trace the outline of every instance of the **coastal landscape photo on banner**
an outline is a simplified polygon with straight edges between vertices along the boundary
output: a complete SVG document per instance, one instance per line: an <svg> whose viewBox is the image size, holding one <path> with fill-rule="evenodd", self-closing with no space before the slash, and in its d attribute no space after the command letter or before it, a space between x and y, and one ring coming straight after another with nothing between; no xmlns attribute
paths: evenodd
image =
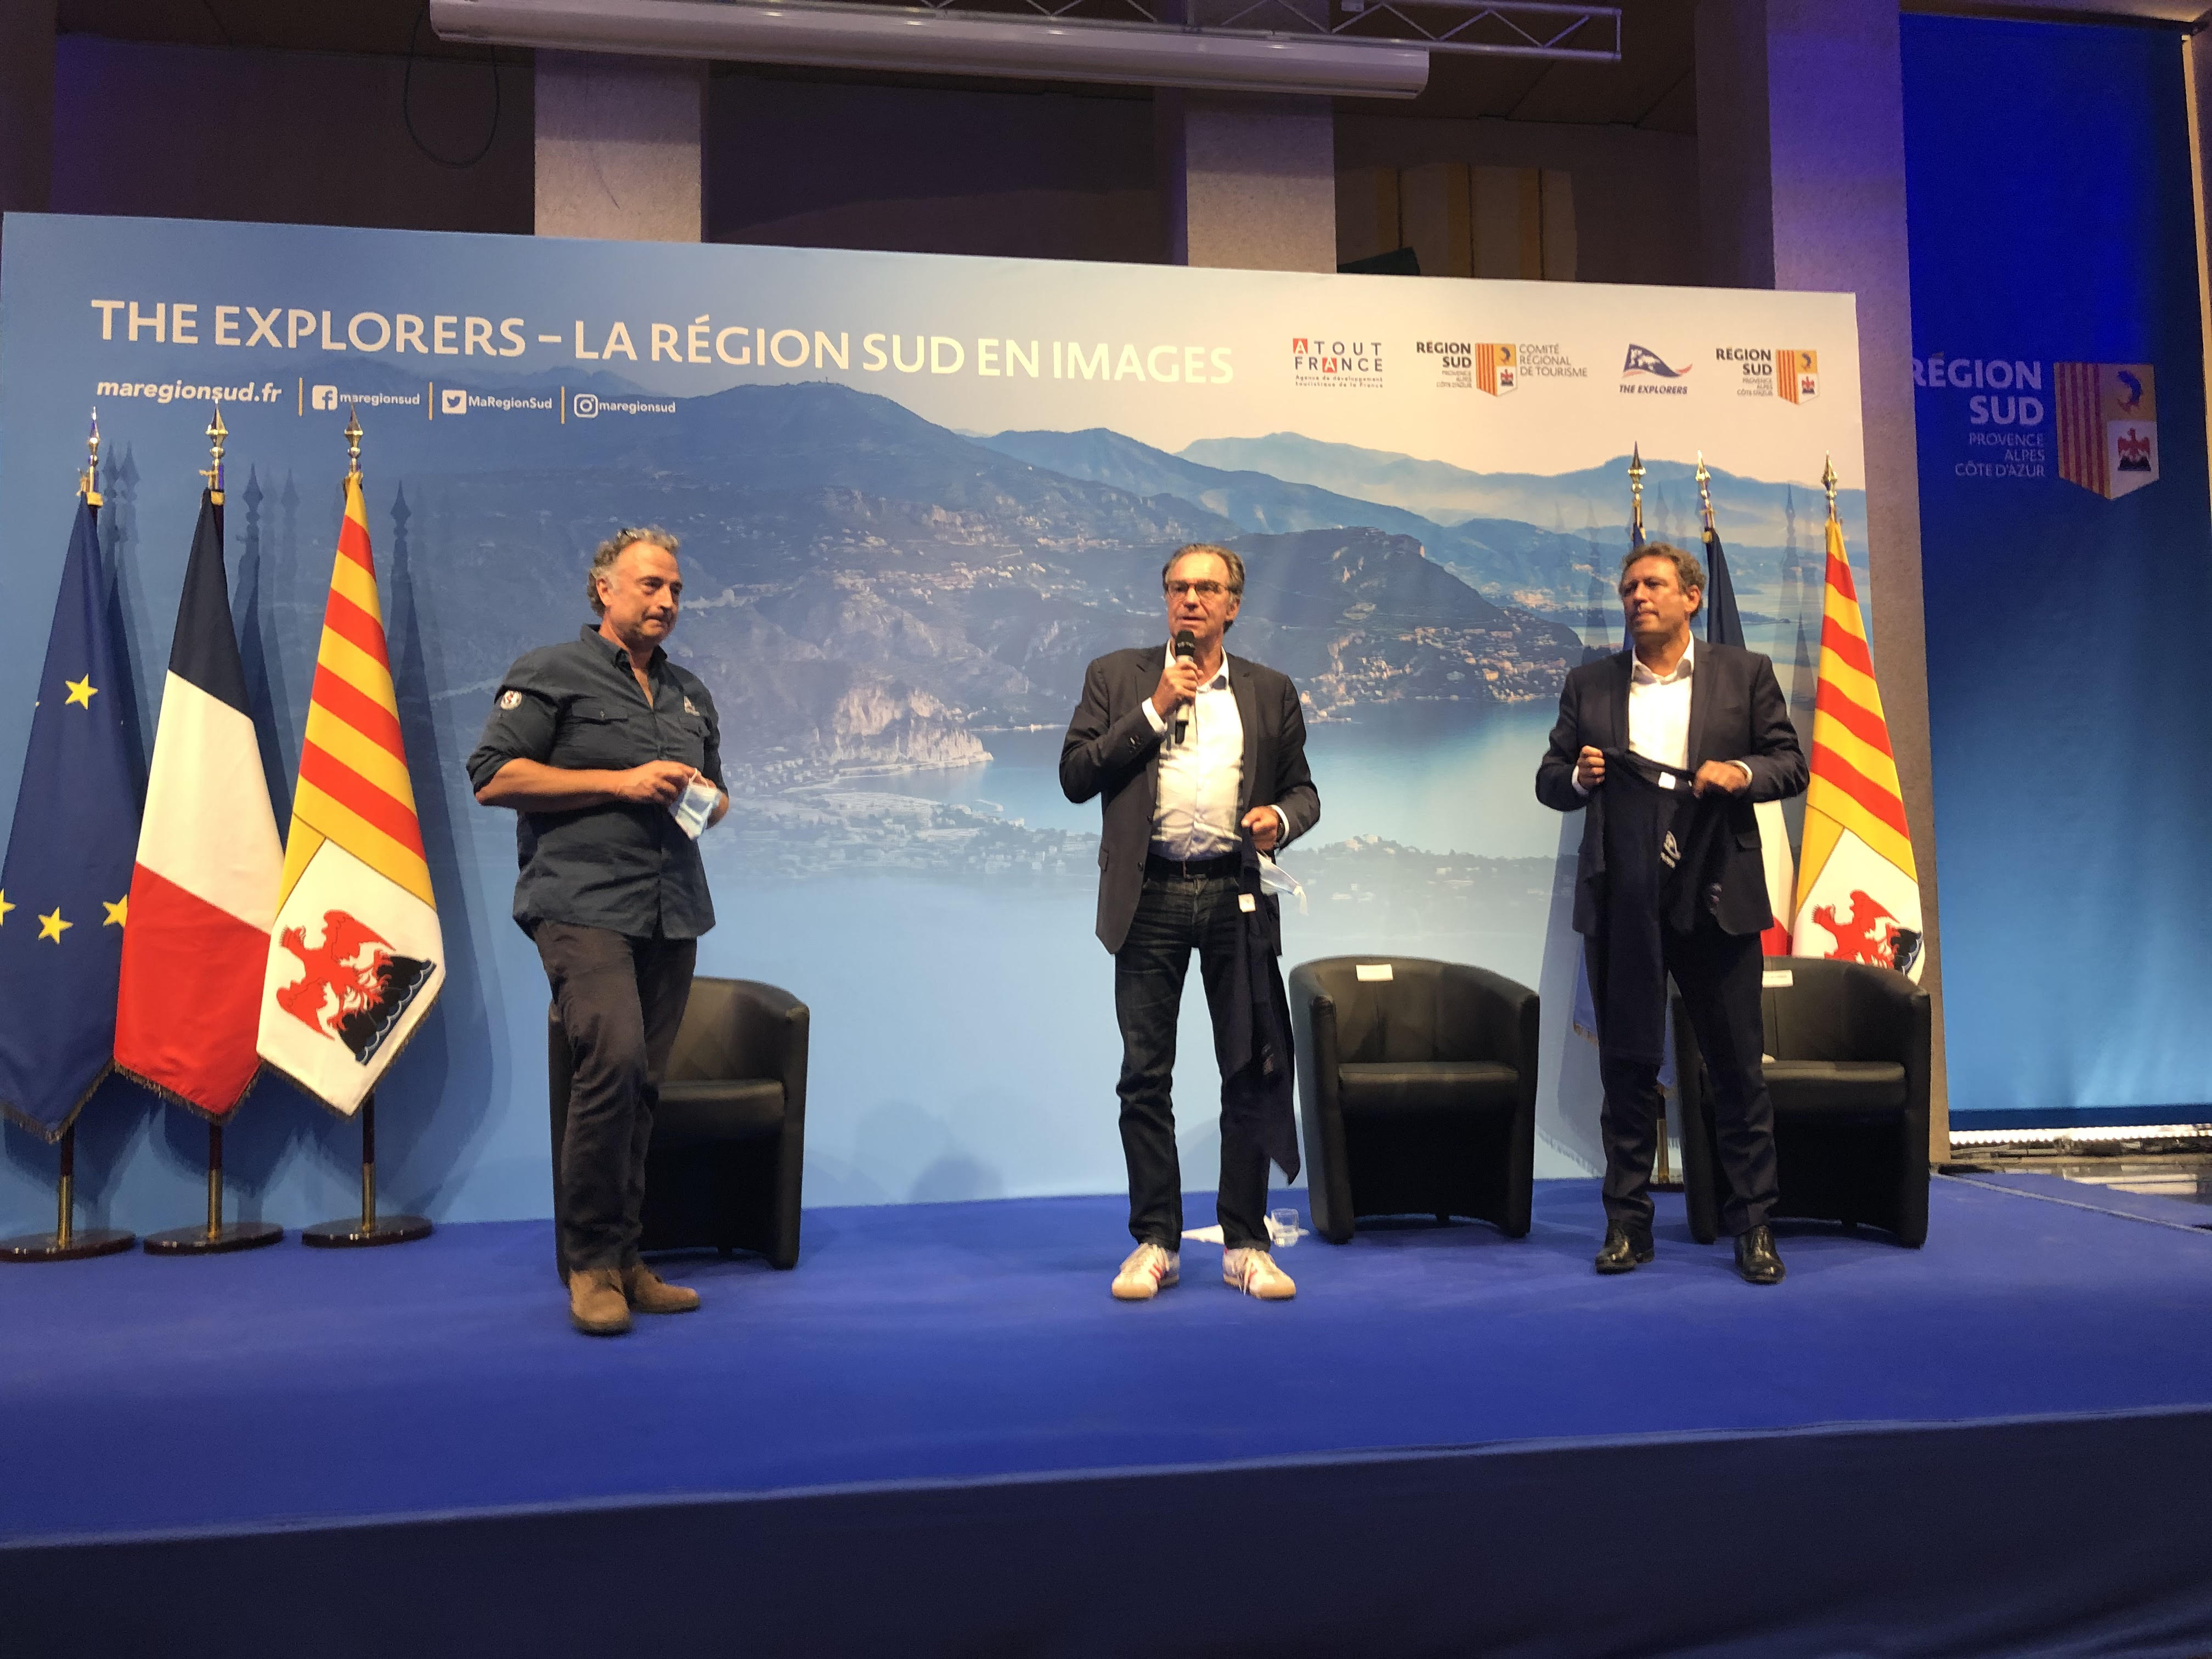
<svg viewBox="0 0 2212 1659"><path fill-rule="evenodd" d="M1121 1185L1110 961L1093 938L1099 811L1061 793L1058 751L1091 658L1164 637L1161 565L1184 542L1231 545L1250 573L1229 649L1287 672L1302 690L1322 821L1283 857L1304 896L1285 902L1285 965L1330 954L1417 955L1477 963L1541 989L1546 1004L1537 1175L1598 1169L1595 1055L1570 1029L1576 948L1565 908L1577 828L1536 803L1532 781L1568 669L1622 642L1614 582L1629 540L1631 454L1641 453L1644 533L1697 549L1701 453L1749 645L1769 653L1808 736L1824 589L1826 463L1862 600L1868 593L1855 307L1849 295L1289 274L708 245L642 245L194 222L11 216L0 304L0 480L9 591L0 696L27 704L67 543L88 410L102 429L102 528L149 734L218 398L229 431L228 543L239 629L280 823L300 753L354 415L396 688L450 976L415 1043L381 1081L392 1181L440 1219L545 1214L544 979L510 915L514 817L475 805L462 769L510 661L586 623L584 569L617 526L659 525L681 538L684 602L670 649L718 702L732 810L702 842L719 916L699 970L786 986L813 1010L806 1191L811 1206L1114 1191ZM352 1177L349 1151L301 1097L264 1078L238 1116L283 1119L257 1171L277 1209L320 1210ZM1213 1182L1218 1082L1193 992L1177 1076L1186 1185ZM184 1178L148 1118L118 1150L121 1189ZM11 1157L0 1169L0 1210L21 1223L51 1207L43 1176ZM0 729L0 775L12 799L25 738Z"/></svg>

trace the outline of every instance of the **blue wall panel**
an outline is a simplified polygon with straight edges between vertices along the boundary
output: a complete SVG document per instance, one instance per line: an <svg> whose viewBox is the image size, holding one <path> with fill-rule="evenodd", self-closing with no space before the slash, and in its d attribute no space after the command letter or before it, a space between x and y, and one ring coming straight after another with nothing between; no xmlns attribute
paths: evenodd
<svg viewBox="0 0 2212 1659"><path fill-rule="evenodd" d="M2212 567L2191 174L2179 36L2164 30L1906 16L1904 60L1924 581L1952 1112L1962 1127L2021 1121L2170 1121L2212 1102L2212 1052L2201 1039L2202 1011L2212 986L2212 875L2204 855L2212 785L2203 608ZM2156 480L2112 498L2062 476L2064 364L2101 365L2114 397L2148 380L2134 434L2152 441Z"/></svg>

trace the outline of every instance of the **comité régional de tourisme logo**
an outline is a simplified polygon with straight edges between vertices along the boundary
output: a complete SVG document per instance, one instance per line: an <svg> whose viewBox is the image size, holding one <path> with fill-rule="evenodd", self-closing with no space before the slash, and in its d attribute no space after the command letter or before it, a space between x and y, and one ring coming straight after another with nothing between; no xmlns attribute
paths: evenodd
<svg viewBox="0 0 2212 1659"><path fill-rule="evenodd" d="M435 969L432 962L397 955L380 935L345 911L331 910L325 914L321 943L310 947L303 928L286 928L278 943L300 960L301 977L273 993L277 1006L317 1034L342 1042L361 1065L367 1066Z"/></svg>
<svg viewBox="0 0 2212 1659"><path fill-rule="evenodd" d="M1300 386L1379 387L1383 384L1382 351L1379 339L1317 335L1291 337L1292 383Z"/></svg>
<svg viewBox="0 0 2212 1659"><path fill-rule="evenodd" d="M1694 366L1686 362L1679 368L1669 365L1660 355L1642 345L1632 343L1627 348L1621 376L1621 391L1632 394L1687 395L1689 388L1686 379Z"/></svg>

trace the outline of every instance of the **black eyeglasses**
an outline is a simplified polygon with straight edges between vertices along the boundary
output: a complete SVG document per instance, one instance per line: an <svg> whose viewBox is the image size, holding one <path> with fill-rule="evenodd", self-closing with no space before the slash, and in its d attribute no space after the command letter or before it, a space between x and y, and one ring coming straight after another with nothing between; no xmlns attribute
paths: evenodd
<svg viewBox="0 0 2212 1659"><path fill-rule="evenodd" d="M1203 599L1212 600L1230 591L1222 582L1210 580L1170 580L1165 585L1166 594L1172 599L1179 599L1188 594L1194 594Z"/></svg>

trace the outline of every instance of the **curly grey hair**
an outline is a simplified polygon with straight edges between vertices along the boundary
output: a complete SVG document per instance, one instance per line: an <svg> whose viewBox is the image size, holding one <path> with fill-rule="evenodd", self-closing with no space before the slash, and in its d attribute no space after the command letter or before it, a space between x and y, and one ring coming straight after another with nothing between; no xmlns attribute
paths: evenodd
<svg viewBox="0 0 2212 1659"><path fill-rule="evenodd" d="M665 550L672 556L678 554L680 544L678 537L656 526L621 528L598 547L587 573L586 587L587 599L594 614L604 617L606 608L599 594L600 578L610 574L622 551L632 544L642 543Z"/></svg>

